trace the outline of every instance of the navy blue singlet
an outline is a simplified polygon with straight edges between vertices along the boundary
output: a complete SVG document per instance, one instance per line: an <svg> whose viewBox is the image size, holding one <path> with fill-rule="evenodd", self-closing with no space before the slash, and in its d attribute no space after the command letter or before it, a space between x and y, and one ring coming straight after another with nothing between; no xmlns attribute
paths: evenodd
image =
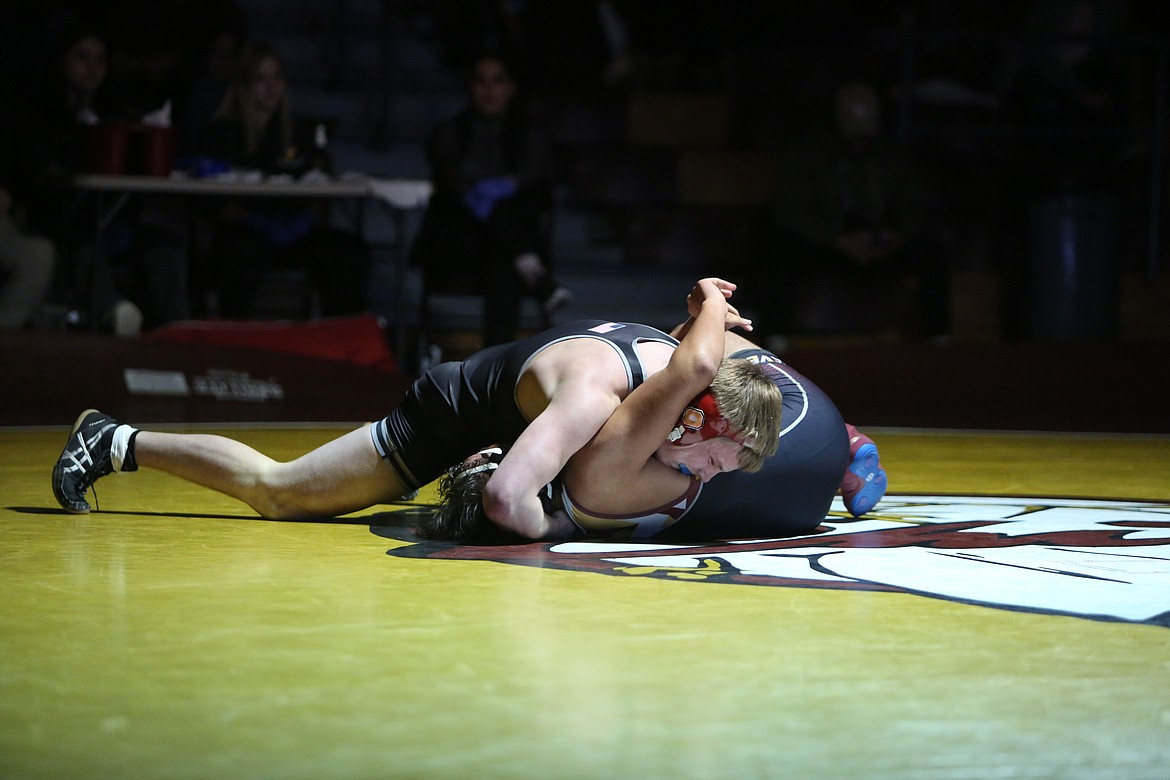
<svg viewBox="0 0 1170 780"><path fill-rule="evenodd" d="M781 361L775 354L762 349L746 349L730 356L770 363L780 370L776 383L783 395L783 426L778 451L766 460L761 471L754 473L738 471L718 475L704 485L694 504L679 521L654 537L682 540L695 539L703 540L797 534L813 530L825 518L842 479L849 459L848 439L842 417L829 397L812 382Z"/></svg>

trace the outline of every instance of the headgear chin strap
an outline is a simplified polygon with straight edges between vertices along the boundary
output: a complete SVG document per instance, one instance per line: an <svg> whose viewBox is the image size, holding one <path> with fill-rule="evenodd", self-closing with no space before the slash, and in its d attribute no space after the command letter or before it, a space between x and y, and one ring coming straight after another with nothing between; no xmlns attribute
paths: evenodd
<svg viewBox="0 0 1170 780"><path fill-rule="evenodd" d="M694 398L684 409L675 427L667 437L670 442L678 446L694 444L717 437L726 437L742 444L750 443L738 432L733 430L731 422L721 414L714 396L709 389Z"/></svg>

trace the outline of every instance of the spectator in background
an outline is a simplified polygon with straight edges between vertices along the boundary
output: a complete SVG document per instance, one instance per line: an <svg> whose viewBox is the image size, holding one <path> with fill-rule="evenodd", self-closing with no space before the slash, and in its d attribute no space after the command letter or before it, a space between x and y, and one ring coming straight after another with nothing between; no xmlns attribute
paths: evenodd
<svg viewBox="0 0 1170 780"><path fill-rule="evenodd" d="M184 241L150 203L133 198L99 234L95 234L92 219L78 218L75 193L69 186L74 175L91 170L95 160L97 131L101 126L121 124L131 115L124 102L111 96L106 88L107 48L103 34L90 26L70 24L61 32L59 50L51 59L45 83L30 86L14 106L12 144L16 180L20 181L28 228L49 237L74 271L69 279L77 288L66 292L78 297L77 303L100 318L90 326L112 329L120 335L135 335L145 324L150 326L188 317L186 251Z"/></svg>
<svg viewBox="0 0 1170 780"><path fill-rule="evenodd" d="M0 330L22 329L31 320L39 305L45 300L52 281L55 251L51 241L44 237L30 232L24 226L23 213L14 207L12 192L0 184ZM0 172L0 182L4 178Z"/></svg>
<svg viewBox="0 0 1170 780"><path fill-rule="evenodd" d="M38 307L46 298L52 283L55 251L51 241L29 229L25 199L27 195L26 167L20 159L16 119L22 105L15 92L19 88L27 88L33 74L28 71L28 54L20 49L21 45L36 40L37 18L13 16L4 18L5 26L0 31L0 118L0 330L20 329L29 323Z"/></svg>
<svg viewBox="0 0 1170 780"><path fill-rule="evenodd" d="M917 281L918 327L923 336L934 339L949 334L949 274L942 251L927 231L924 179L908 155L883 139L881 102L876 91L866 83L846 83L835 94L835 132L810 134L783 152L766 228L765 246L759 261L757 287L770 293L759 301L764 331L772 335L798 332L801 325L792 318L802 284L815 278L851 282L878 295L896 279L910 274Z"/></svg>
<svg viewBox="0 0 1170 780"><path fill-rule="evenodd" d="M360 237L330 224L327 203L280 197L215 203L214 233L208 253L210 285L218 291L218 314L230 317L252 317L263 278L273 268L307 268L320 295L321 310L324 315L354 314L368 309L366 290L370 260L368 247ZM234 168L301 177L320 164L314 157L314 125L294 117L282 59L272 47L255 41L242 48L236 75L223 102L204 131L198 148L201 155L230 163Z"/></svg>
<svg viewBox="0 0 1170 780"><path fill-rule="evenodd" d="M510 68L498 55L483 55L474 61L468 83L470 102L461 112L433 127L426 149L435 188L413 249L413 261L421 265L428 289L439 285L441 279L467 280L485 295L483 334L485 346L508 342L516 337L523 295L534 294L548 314L569 301L572 295L555 281L551 268L552 157L547 139L517 103L518 84Z"/></svg>

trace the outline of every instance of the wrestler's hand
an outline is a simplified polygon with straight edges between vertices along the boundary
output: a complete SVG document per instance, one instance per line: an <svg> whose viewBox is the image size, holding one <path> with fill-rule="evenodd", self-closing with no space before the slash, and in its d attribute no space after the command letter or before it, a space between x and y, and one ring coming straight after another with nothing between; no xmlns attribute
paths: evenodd
<svg viewBox="0 0 1170 780"><path fill-rule="evenodd" d="M687 297L688 316L695 317L700 313L703 302L710 297L720 295L725 299L729 299L737 287L734 283L714 277L710 277L698 280Z"/></svg>
<svg viewBox="0 0 1170 780"><path fill-rule="evenodd" d="M752 321L741 316L736 308L728 303L725 318L725 330L729 331L736 327L740 327L744 330L749 332L753 330Z"/></svg>
<svg viewBox="0 0 1170 780"><path fill-rule="evenodd" d="M721 296L726 307L725 318L725 329L730 330L736 327L740 327L747 331L752 331L751 320L741 316L737 308L726 302L737 288L735 283L713 277L698 280L688 296L688 313L691 320L677 327L672 333L676 338L682 338L689 329L690 322L701 313L703 302Z"/></svg>

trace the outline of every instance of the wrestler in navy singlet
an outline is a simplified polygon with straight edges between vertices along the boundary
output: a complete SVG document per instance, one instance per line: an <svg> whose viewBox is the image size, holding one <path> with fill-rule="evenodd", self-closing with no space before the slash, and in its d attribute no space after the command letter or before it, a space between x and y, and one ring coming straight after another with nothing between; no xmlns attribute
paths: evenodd
<svg viewBox="0 0 1170 780"><path fill-rule="evenodd" d="M608 322L604 320L581 320L565 323L525 339L481 350L464 361L443 363L431 369L412 384L401 404L382 420L372 425L371 434L378 452L395 469L404 484L413 489L433 481L447 469L484 446L496 444L508 447L529 424L519 409L515 394L517 382L531 360L550 344L577 338L592 338L611 344L626 366L628 392L642 383L645 374L635 347L638 342L656 341L676 346L678 341L662 331L641 324Z"/></svg>
<svg viewBox="0 0 1170 780"><path fill-rule="evenodd" d="M783 396L783 424L779 448L757 473L738 471L720 474L705 484L693 505L678 522L657 534L655 538L690 539L709 539L793 534L812 531L826 516L849 461L849 447L844 422L836 407L824 392L773 354L763 349L744 349L729 356L772 364L778 370L775 381Z"/></svg>

